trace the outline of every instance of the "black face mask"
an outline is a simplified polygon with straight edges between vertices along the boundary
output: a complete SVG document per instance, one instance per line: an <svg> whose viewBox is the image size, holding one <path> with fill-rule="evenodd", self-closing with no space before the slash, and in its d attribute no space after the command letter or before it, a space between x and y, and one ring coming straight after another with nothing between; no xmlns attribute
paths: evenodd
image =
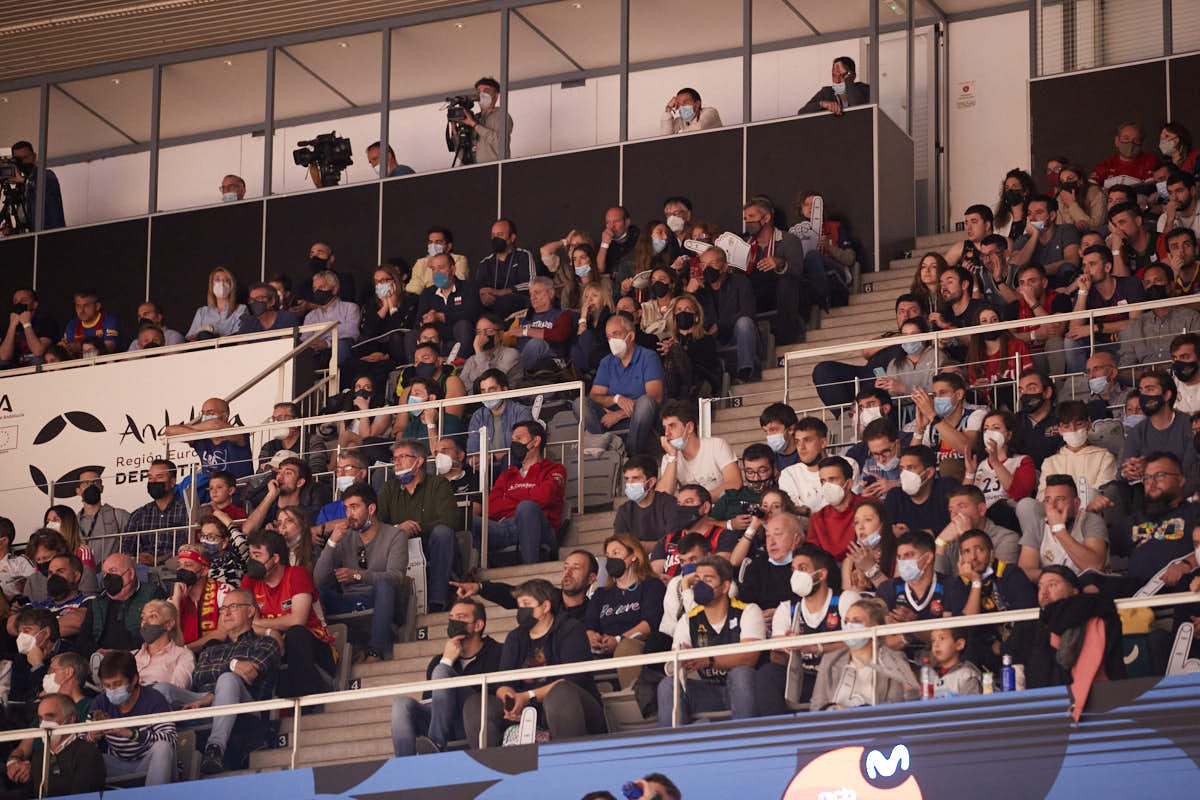
<svg viewBox="0 0 1200 800"><path fill-rule="evenodd" d="M68 580L60 574L53 574L48 577L46 585L47 591L50 597L55 598L60 598L64 597L70 592L71 588Z"/></svg>
<svg viewBox="0 0 1200 800"><path fill-rule="evenodd" d="M682 528L688 528L696 524L703 515L699 506L679 506L679 518L678 520Z"/></svg>
<svg viewBox="0 0 1200 800"><path fill-rule="evenodd" d="M982 334L982 338L987 341L995 341L1000 339L1003 335L1005 331L990 331Z"/></svg>
<svg viewBox="0 0 1200 800"><path fill-rule="evenodd" d="M760 495L769 489L775 488L775 478L768 478L766 479L752 481L748 479L744 479L744 484L754 492Z"/></svg>
<svg viewBox="0 0 1200 800"><path fill-rule="evenodd" d="M534 616L534 609L529 607L520 607L517 611L516 619L518 627L525 630L531 629L537 622Z"/></svg>
<svg viewBox="0 0 1200 800"><path fill-rule="evenodd" d="M624 560L610 557L606 559L605 564L607 575L614 579L619 579L625 574L627 566Z"/></svg>
<svg viewBox="0 0 1200 800"><path fill-rule="evenodd" d="M519 467L524 461L528 453L528 448L526 444L514 440L510 445L510 465Z"/></svg>
<svg viewBox="0 0 1200 800"><path fill-rule="evenodd" d="M1143 395L1139 396L1139 403L1143 413L1147 416L1153 416L1163 409L1164 403L1163 395Z"/></svg>
<svg viewBox="0 0 1200 800"><path fill-rule="evenodd" d="M257 580L262 580L266 578L267 573L267 569L264 563L254 558L249 558L246 564L246 575L251 578Z"/></svg>
<svg viewBox="0 0 1200 800"><path fill-rule="evenodd" d="M197 581L197 577L196 573L190 570L182 569L178 569L176 575L176 580L187 587L193 586Z"/></svg>
<svg viewBox="0 0 1200 800"><path fill-rule="evenodd" d="M481 349L485 351L489 351L495 348L495 344L494 337L490 336L486 336L481 343Z"/></svg>
<svg viewBox="0 0 1200 800"><path fill-rule="evenodd" d="M147 491L150 497L154 500L158 500L166 497L169 491L165 482L161 481L151 481L147 483Z"/></svg>
<svg viewBox="0 0 1200 800"><path fill-rule="evenodd" d="M363 389L354 392L354 397L361 398L370 399L372 395L370 391Z"/></svg>
<svg viewBox="0 0 1200 800"><path fill-rule="evenodd" d="M44 576L49 575L49 560L44 562L39 562L36 566L38 571Z"/></svg>
<svg viewBox="0 0 1200 800"><path fill-rule="evenodd" d="M761 231L763 226L761 222L745 222L745 234L748 236L757 236Z"/></svg>
<svg viewBox="0 0 1200 800"><path fill-rule="evenodd" d="M1168 295L1168 291L1166 286L1156 284L1145 289L1146 299L1154 301L1160 301L1166 299Z"/></svg>
<svg viewBox="0 0 1200 800"><path fill-rule="evenodd" d="M1196 374L1198 369L1200 369L1200 363L1175 360L1172 365L1172 370L1175 376L1184 382L1191 380Z"/></svg>
<svg viewBox="0 0 1200 800"><path fill-rule="evenodd" d="M1010 189L1004 192L1004 198L1010 206L1014 206L1020 204L1024 198L1023 191Z"/></svg>
<svg viewBox="0 0 1200 800"><path fill-rule="evenodd" d="M102 586L106 594L114 597L122 591L124 587L124 579L119 575L110 573L106 573L102 580Z"/></svg>
<svg viewBox="0 0 1200 800"><path fill-rule="evenodd" d="M249 310L252 316L258 317L267 312L269 306L268 302L259 300L249 300Z"/></svg>
<svg viewBox="0 0 1200 800"><path fill-rule="evenodd" d="M675 315L676 327L678 331L687 331L691 330L695 323L695 315L691 312L684 311Z"/></svg>
<svg viewBox="0 0 1200 800"><path fill-rule="evenodd" d="M670 287L667 283L661 282L653 282L651 289L651 293L655 298L660 299L667 296L670 291Z"/></svg>
<svg viewBox="0 0 1200 800"><path fill-rule="evenodd" d="M313 272L317 272L326 269L327 261L326 259L318 256L311 256L309 260L309 265Z"/></svg>
<svg viewBox="0 0 1200 800"><path fill-rule="evenodd" d="M328 303L334 298L331 290L321 289L319 290L314 290L312 294L313 301L316 305L323 306Z"/></svg>
<svg viewBox="0 0 1200 800"><path fill-rule="evenodd" d="M492 237L490 241L493 252L498 255L504 252L508 246L507 240L499 237Z"/></svg>
<svg viewBox="0 0 1200 800"><path fill-rule="evenodd" d="M461 636L465 636L469 634L467 623L461 620L449 619L447 625L447 637L452 639Z"/></svg>
<svg viewBox="0 0 1200 800"><path fill-rule="evenodd" d="M81 494L81 498L83 502L89 505L95 505L99 504L101 497L101 492L100 488L94 485L92 485L85 488Z"/></svg>
<svg viewBox="0 0 1200 800"><path fill-rule="evenodd" d="M1022 394L1020 399L1022 410L1026 413L1035 413L1043 406L1045 399L1041 394L1031 393L1029 394Z"/></svg>
<svg viewBox="0 0 1200 800"><path fill-rule="evenodd" d="M705 284L710 286L720 280L721 274L717 269L710 267L706 267L703 272L703 277Z"/></svg>
<svg viewBox="0 0 1200 800"><path fill-rule="evenodd" d="M433 362L424 362L415 364L414 371L417 377L427 379L432 377L437 370L437 364Z"/></svg>

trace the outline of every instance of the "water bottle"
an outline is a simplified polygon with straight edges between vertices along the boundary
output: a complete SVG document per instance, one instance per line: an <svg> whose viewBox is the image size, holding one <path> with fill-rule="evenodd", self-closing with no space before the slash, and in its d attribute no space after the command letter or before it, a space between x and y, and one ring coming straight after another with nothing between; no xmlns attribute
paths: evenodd
<svg viewBox="0 0 1200 800"><path fill-rule="evenodd" d="M1002 691L1007 692L1012 692L1016 690L1016 677L1011 655L1005 654L1002 659Z"/></svg>
<svg viewBox="0 0 1200 800"><path fill-rule="evenodd" d="M982 673L982 679L981 683L982 689L982 694L990 694L994 693L994 680L993 675L990 671Z"/></svg>
<svg viewBox="0 0 1200 800"><path fill-rule="evenodd" d="M623 796L628 800L637 800L642 797L644 793L641 785L634 781L629 781L624 784L622 788Z"/></svg>
<svg viewBox="0 0 1200 800"><path fill-rule="evenodd" d="M930 664L930 660L926 657L923 661L920 671L920 683L921 699L925 700L929 699L933 699L937 680L934 670Z"/></svg>

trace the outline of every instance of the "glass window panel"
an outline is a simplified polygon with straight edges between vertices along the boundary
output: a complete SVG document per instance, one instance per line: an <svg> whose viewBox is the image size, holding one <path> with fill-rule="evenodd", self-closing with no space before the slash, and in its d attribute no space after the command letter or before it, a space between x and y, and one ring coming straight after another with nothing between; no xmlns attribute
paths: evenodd
<svg viewBox="0 0 1200 800"><path fill-rule="evenodd" d="M742 123L742 57L732 57L631 72L629 79L629 139L661 136L660 123L667 102L683 87L695 88L701 95L703 107L717 109L723 125Z"/></svg>
<svg viewBox="0 0 1200 800"><path fill-rule="evenodd" d="M277 50L275 81L275 120L282 120L363 106L378 106L381 92L381 36L378 32L282 47Z"/></svg>
<svg viewBox="0 0 1200 800"><path fill-rule="evenodd" d="M456 19L394 29L392 33L390 93L393 101L470 91L475 81L484 76L499 78L500 13L490 13Z"/></svg>
<svg viewBox="0 0 1200 800"><path fill-rule="evenodd" d="M226 174L232 174L242 178L246 185L244 199L261 197L263 181L263 140L261 134L241 134L241 135L161 148L159 159L158 206L163 211L213 204L221 201L221 182Z"/></svg>
<svg viewBox="0 0 1200 800"><path fill-rule="evenodd" d="M353 163L341 173L339 186L374 180L378 177L369 163L365 152L366 146L379 140L380 120L378 112L361 115L333 118L276 129L273 150L272 193L282 193L309 190L314 187L307 168L296 165L293 154L299 141L312 139L321 134L336 133L337 138L349 138ZM401 152L397 150L398 159Z"/></svg>
<svg viewBox="0 0 1200 800"><path fill-rule="evenodd" d="M1179 53L1200 50L1200 0L1172 0L1172 23L1173 53Z"/></svg>
<svg viewBox="0 0 1200 800"><path fill-rule="evenodd" d="M147 69L52 85L50 93L50 108L48 150L56 158L143 143L149 141L152 86L152 71Z"/></svg>
<svg viewBox="0 0 1200 800"><path fill-rule="evenodd" d="M24 140L33 144L36 150L38 146L40 130L40 88L0 92L0 147L5 154L12 143Z"/></svg>
<svg viewBox="0 0 1200 800"><path fill-rule="evenodd" d="M163 66L160 123L160 138L164 140L239 127L261 127L264 123L266 72L266 51L254 51L222 57ZM230 91L230 87L237 87L237 91Z"/></svg>

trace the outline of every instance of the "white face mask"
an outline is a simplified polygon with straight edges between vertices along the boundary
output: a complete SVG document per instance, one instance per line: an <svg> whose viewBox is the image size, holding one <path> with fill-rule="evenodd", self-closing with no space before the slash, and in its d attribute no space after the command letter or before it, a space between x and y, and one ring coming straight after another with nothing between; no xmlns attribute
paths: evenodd
<svg viewBox="0 0 1200 800"><path fill-rule="evenodd" d="M800 597L806 597L811 594L814 587L814 582L811 574L800 570L797 570L792 573L790 580L790 584L793 594Z"/></svg>
<svg viewBox="0 0 1200 800"><path fill-rule="evenodd" d="M924 481L920 474L909 470L902 470L900 476L900 482L902 490L911 497L920 491Z"/></svg>
<svg viewBox="0 0 1200 800"><path fill-rule="evenodd" d="M864 428L872 422L882 418L882 411L877 407L871 407L860 410L859 417L860 425Z"/></svg>
<svg viewBox="0 0 1200 800"><path fill-rule="evenodd" d="M1065 431L1061 432L1064 442L1069 446L1073 448L1081 447L1087 442L1088 434L1088 429L1083 429L1072 431Z"/></svg>
<svg viewBox="0 0 1200 800"><path fill-rule="evenodd" d="M57 694L62 687L55 677L53 673L49 672L43 677L42 688L46 694Z"/></svg>
<svg viewBox="0 0 1200 800"><path fill-rule="evenodd" d="M628 344L624 338L610 338L608 341L610 350L614 356L620 358L627 352Z"/></svg>
<svg viewBox="0 0 1200 800"><path fill-rule="evenodd" d="M21 632L16 636L16 644L18 652L23 655L28 654L36 645L36 637L32 634Z"/></svg>
<svg viewBox="0 0 1200 800"><path fill-rule="evenodd" d="M61 530L61 520L54 520L46 522L44 527L57 532Z"/></svg>
<svg viewBox="0 0 1200 800"><path fill-rule="evenodd" d="M1005 443L1004 435L1001 432L993 430L988 430L983 433L983 438L985 446L992 445L998 448L1003 447Z"/></svg>
<svg viewBox="0 0 1200 800"><path fill-rule="evenodd" d="M831 506L836 506L844 500L845 496L845 491L843 487L830 481L821 485L821 494L826 503Z"/></svg>
<svg viewBox="0 0 1200 800"><path fill-rule="evenodd" d="M680 233L686 225L683 218L677 215L669 215L666 222L668 229L676 234Z"/></svg>
<svg viewBox="0 0 1200 800"><path fill-rule="evenodd" d="M479 98L480 106L484 109L489 108L494 101L494 96L488 92L479 92Z"/></svg>
<svg viewBox="0 0 1200 800"><path fill-rule="evenodd" d="M440 243L427 243L427 255L430 257L441 254L445 252L444 246Z"/></svg>
<svg viewBox="0 0 1200 800"><path fill-rule="evenodd" d="M434 457L436 472L439 475L444 475L449 473L453 467L453 460L448 454L442 453L436 453Z"/></svg>
<svg viewBox="0 0 1200 800"><path fill-rule="evenodd" d="M223 299L229 296L231 287L228 281L218 280L213 283L212 291L216 298Z"/></svg>
<svg viewBox="0 0 1200 800"><path fill-rule="evenodd" d="M355 476L349 475L339 475L336 479L336 487L338 492L343 492L355 483Z"/></svg>
<svg viewBox="0 0 1200 800"><path fill-rule="evenodd" d="M229 192L227 193L222 193L221 199L222 203L235 202L239 199L236 193Z"/></svg>

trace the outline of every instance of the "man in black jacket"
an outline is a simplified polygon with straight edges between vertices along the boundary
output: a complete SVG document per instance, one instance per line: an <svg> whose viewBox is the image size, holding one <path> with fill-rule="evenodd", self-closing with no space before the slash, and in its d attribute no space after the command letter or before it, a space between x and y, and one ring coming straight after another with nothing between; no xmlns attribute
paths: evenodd
<svg viewBox="0 0 1200 800"><path fill-rule="evenodd" d="M103 788L106 777L106 768L97 746L83 736L71 735L51 735L50 740L49 777L45 792L41 796L48 797L96 793ZM42 775L42 744L39 739L29 759L14 757L8 762L7 774L15 788L0 795L5 798L38 798ZM47 694L38 704L38 717L43 727L72 724L80 721L75 703L70 697L62 694Z"/></svg>
<svg viewBox="0 0 1200 800"><path fill-rule="evenodd" d="M553 740L600 734L606 731L604 711L590 673L578 673L562 678L541 678L500 685L492 696L487 697L483 721L486 726L486 740L489 747L499 745L505 723L519 723L523 710L530 705L540 706L540 717ZM509 633L504 643L499 665L500 671L559 665L593 659L583 624L561 613L556 614L559 591L546 580L534 579L519 585L514 593L518 604L517 628ZM467 700L465 714L468 738L472 746L478 744L482 701L477 695Z"/></svg>
<svg viewBox="0 0 1200 800"><path fill-rule="evenodd" d="M561 586L561 600L558 613L581 622L585 616L588 605L588 591L597 579L599 567L596 557L586 550L579 549L572 552L564 559ZM503 608L510 609L519 608L514 593L517 587L498 581L466 582L451 582L451 586L456 587L459 600L463 602L476 595Z"/></svg>
<svg viewBox="0 0 1200 800"><path fill-rule="evenodd" d="M394 753L397 757L444 750L448 742L466 737L463 710L469 698L478 696L478 690L473 687L428 691L424 697L432 699L428 705L407 697L399 697L393 702L391 725ZM484 674L496 671L500 662L501 644L485 634L486 614L484 606L476 600L459 599L449 609L448 639L441 655L432 658L427 668L427 680Z"/></svg>
<svg viewBox="0 0 1200 800"><path fill-rule="evenodd" d="M854 60L846 55L833 60L831 75L833 84L821 88L797 113L802 114L815 113L824 110L840 116L847 107L870 103L870 88L868 84L857 81L856 69Z"/></svg>
<svg viewBox="0 0 1200 800"><path fill-rule="evenodd" d="M745 272L729 268L726 252L715 246L702 253L699 260L704 270L700 286L693 291L701 305L710 334L715 335L720 346L735 345L737 350L736 363L736 377L745 383L751 379L757 359L758 336L755 316L757 309L753 286Z"/></svg>

